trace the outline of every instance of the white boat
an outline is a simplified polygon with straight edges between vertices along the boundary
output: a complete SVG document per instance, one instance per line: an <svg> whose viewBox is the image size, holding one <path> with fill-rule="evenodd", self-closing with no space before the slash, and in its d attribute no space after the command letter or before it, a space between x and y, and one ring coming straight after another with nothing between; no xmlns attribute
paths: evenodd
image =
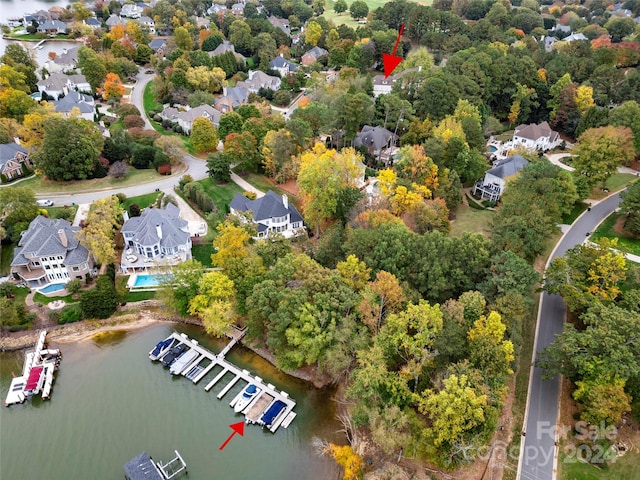
<svg viewBox="0 0 640 480"><path fill-rule="evenodd" d="M250 384L243 390L242 394L235 404L234 409L235 413L240 413L251 401L258 393L260 393L261 389L257 388L255 384Z"/></svg>
<svg viewBox="0 0 640 480"><path fill-rule="evenodd" d="M171 365L170 370L171 375L179 375L193 362L199 357L199 353L195 349L191 349L183 354Z"/></svg>

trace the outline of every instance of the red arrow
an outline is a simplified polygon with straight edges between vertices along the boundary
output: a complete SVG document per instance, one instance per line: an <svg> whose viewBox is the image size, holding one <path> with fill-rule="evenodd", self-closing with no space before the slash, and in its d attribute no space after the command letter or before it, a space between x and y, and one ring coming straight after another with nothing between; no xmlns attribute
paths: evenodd
<svg viewBox="0 0 640 480"><path fill-rule="evenodd" d="M402 58L395 55L400 40L404 29L404 22L400 28L398 36L392 52L391 54L382 54L384 68L385 78L389 76L401 62Z"/></svg>
<svg viewBox="0 0 640 480"><path fill-rule="evenodd" d="M237 432L240 436L243 436L244 432L244 422L239 422L234 424L229 425L230 428L233 429L233 432L220 447L219 449L222 451Z"/></svg>

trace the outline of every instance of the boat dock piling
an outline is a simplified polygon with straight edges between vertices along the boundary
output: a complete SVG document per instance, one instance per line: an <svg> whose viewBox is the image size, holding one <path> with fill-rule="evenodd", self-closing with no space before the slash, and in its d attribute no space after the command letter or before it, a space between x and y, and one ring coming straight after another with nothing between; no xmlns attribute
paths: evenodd
<svg viewBox="0 0 640 480"><path fill-rule="evenodd" d="M261 393L249 403L242 413L245 413L247 423L260 423L260 418L275 401L282 401L286 406L269 427L270 431L275 432L281 424L286 429L297 415L293 411L296 404L286 392L278 391L274 385L270 383L265 384L260 377L252 375L249 371L239 368L224 359L229 350L244 336L245 331L236 329L230 334L231 340L220 353L216 355L199 345L197 341L190 339L184 334L173 333L172 337L178 342L183 343L193 352L192 356L195 360L183 361L184 365L179 369L181 374L196 384L217 366L221 366L221 370L205 387L205 391L209 391L228 374L234 375L219 392L216 397L221 400L241 379L248 384L252 383L261 389ZM233 407L241 395L242 391L231 401L230 406ZM208 359L210 364L204 367L199 364ZM197 353L197 358L193 357ZM162 360L161 356L158 360Z"/></svg>

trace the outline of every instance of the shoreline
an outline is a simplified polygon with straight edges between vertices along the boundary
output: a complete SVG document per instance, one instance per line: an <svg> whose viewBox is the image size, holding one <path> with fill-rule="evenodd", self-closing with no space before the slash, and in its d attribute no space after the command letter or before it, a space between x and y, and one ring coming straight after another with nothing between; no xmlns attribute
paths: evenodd
<svg viewBox="0 0 640 480"><path fill-rule="evenodd" d="M0 352L9 352L29 349L36 343L38 336L43 329L48 331L48 340L63 344L81 343L90 339L94 336L103 333L118 331L136 331L160 323L179 323L203 327L201 323L188 318L175 317L147 309L142 309L137 311L127 312L123 315L102 320L92 320L63 325L53 325L25 331L23 335L10 336L8 335L0 337ZM330 386L330 381L316 369L308 367L293 371L280 369L277 364L272 353L256 344L250 344L243 339L239 344L267 361L280 371L294 378L308 382L315 388L320 389ZM152 306L145 302L145 307Z"/></svg>

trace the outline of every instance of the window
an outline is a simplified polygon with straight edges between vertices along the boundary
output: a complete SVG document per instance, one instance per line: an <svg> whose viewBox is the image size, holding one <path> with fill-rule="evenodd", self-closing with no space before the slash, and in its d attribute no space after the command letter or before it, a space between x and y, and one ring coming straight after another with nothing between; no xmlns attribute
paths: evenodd
<svg viewBox="0 0 640 480"><path fill-rule="evenodd" d="M79 271L79 267L75 266L73 268L72 266L72 271L76 272Z"/></svg>
<svg viewBox="0 0 640 480"><path fill-rule="evenodd" d="M34 261L33 264L35 266L40 266L40 262L36 261Z"/></svg>
<svg viewBox="0 0 640 480"><path fill-rule="evenodd" d="M52 269L51 268L51 266L47 265L45 265L45 269L48 270Z"/></svg>

